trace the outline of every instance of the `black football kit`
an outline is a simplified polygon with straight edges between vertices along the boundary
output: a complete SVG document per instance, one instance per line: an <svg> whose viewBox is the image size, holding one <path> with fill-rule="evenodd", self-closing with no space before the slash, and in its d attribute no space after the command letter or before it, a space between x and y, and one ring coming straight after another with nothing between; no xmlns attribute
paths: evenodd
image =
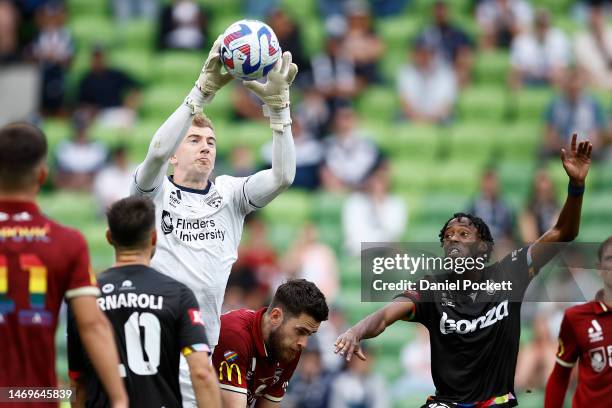
<svg viewBox="0 0 612 408"><path fill-rule="evenodd" d="M398 296L411 300L416 305L408 319L426 326L430 335L432 377L436 388L436 395L431 397L425 406L450 407L511 407L517 405L514 384L515 369L519 350L521 301L531 279L534 275L528 248L522 248L514 251L500 261L484 268L478 279L482 282L487 280L498 283L507 282L512 290L463 290L462 285L456 290L429 290L407 291ZM455 273L429 275L424 278L431 282L461 282L461 278Z"/></svg>
<svg viewBox="0 0 612 408"><path fill-rule="evenodd" d="M209 351L200 309L192 291L183 284L144 265L129 265L110 269L97 276L102 295L97 299L98 305L105 313L113 327L120 360L119 371L124 380L131 407L169 408L182 406L181 394L179 386L179 361L181 352L186 355L194 351ZM85 384L88 408L109 406L108 398L85 353L78 334L73 317L68 319L68 346L70 376Z"/></svg>

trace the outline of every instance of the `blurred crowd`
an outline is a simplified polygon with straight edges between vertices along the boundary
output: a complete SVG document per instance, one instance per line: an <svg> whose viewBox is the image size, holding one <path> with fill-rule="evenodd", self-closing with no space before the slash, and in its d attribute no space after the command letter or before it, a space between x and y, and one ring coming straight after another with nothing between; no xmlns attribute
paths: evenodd
<svg viewBox="0 0 612 408"><path fill-rule="evenodd" d="M510 95L518 95L526 88L545 88L557 90L544 113L539 158L556 157L574 131L593 142L596 161L611 161L612 119L609 103L596 95L612 95L612 5L606 1L578 1L570 8L574 19L583 24L583 29L571 35L556 25L553 14L524 0L474 0L466 11L477 24L477 33L464 29L451 12L450 1L432 1L414 38L405 38L405 55L393 78L384 75L380 67L388 49L378 30L379 23L412 10L411 0L316 0L316 5L325 31L321 50L313 55L306 53L304 28L278 0L243 0L243 16L264 19L276 33L282 49L290 51L300 70L295 85L300 89L292 106L293 132L297 156L297 172L293 188L344 196L341 214L343 249L340 254L320 239L316 224L302 225L285 253L279 253L269 241L266 223L256 215L247 220L243 242L227 289L225 309L263 306L274 289L288 276L313 280L333 306L340 295L339 258L359 256L362 241L399 242L410 227L410 204L391 190L389 157L362 125L355 101L370 88L383 86L397 98L393 121L444 127L461 120L456 104L464 91L473 85L475 61L480 54L498 50L506 51L510 68L504 86ZM54 149L52 188L93 192L101 213L114 201L128 195L134 165L126 144L107 145L91 137L92 126L132 130L139 120L144 84L127 72L110 64L104 39L91 48L88 68L77 79L70 75L76 51L67 3L57 0L0 0L0 74L24 63L37 67L31 98L30 120L41 122L51 117L70 121L72 130ZM375 352L371 349L367 363L355 359L346 365L328 352L335 337L347 327L339 306L304 354L287 396L291 407L386 407L390 397L381 385L383 379L372 371ZM482 218L489 224L500 255L524 242L532 242L552 225L561 207L550 173L538 168L523 209L517 212L504 196L495 166L487 166L481 177L479 192L458 207ZM108 0L108 8L117 24L143 18L157 21L154 45L159 53L174 49L201 54L215 39L210 25L214 18L204 0ZM533 311L533 341L521 351L517 373L518 388L541 388L553 363L558 309ZM427 333L419 329L400 357L407 374L391 387L394 396L432 391ZM245 176L271 164L271 142L257 151L238 145L217 165L235 176ZM238 83L232 94L232 121L263 121L260 102Z"/></svg>

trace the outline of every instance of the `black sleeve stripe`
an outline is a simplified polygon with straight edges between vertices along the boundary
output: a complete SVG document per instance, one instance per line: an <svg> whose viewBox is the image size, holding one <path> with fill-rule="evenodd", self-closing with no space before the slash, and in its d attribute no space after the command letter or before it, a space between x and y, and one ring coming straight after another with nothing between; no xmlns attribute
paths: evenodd
<svg viewBox="0 0 612 408"><path fill-rule="evenodd" d="M154 187L151 189L147 190L143 189L138 185L137 178L138 168L134 173L134 184L136 187L139 193L146 194L150 193L156 190L157 188L158 187Z"/></svg>
<svg viewBox="0 0 612 408"><path fill-rule="evenodd" d="M242 193L243 191L243 196L246 202L248 202L249 205L257 209L259 209L263 208L252 203L248 197L247 197L245 189L246 184L250 178L250 175L245 181L243 184Z"/></svg>

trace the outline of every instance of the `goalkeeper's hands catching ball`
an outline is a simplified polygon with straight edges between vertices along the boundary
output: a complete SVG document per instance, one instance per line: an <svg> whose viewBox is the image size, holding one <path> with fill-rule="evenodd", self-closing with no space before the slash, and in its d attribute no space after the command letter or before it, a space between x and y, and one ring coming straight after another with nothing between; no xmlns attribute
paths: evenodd
<svg viewBox="0 0 612 408"><path fill-rule="evenodd" d="M232 80L234 78L228 73L223 71L219 52L222 41L222 35L217 37L217 38L210 51L199 76L195 84L202 93L205 99L209 101L213 98L216 92Z"/></svg>
<svg viewBox="0 0 612 408"><path fill-rule="evenodd" d="M291 124L290 111L289 113L290 98L289 89L295 78L298 71L297 65L292 62L292 56L290 52L285 51L274 67L267 76L267 80L264 84L256 81L242 81L245 86L261 98L264 103L264 115L270 117L270 126L273 130L282 131L284 126Z"/></svg>

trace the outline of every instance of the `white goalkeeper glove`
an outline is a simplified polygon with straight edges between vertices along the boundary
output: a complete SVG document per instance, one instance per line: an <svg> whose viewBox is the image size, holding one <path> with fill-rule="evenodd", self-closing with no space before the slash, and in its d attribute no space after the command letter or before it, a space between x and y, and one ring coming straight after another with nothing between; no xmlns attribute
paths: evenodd
<svg viewBox="0 0 612 408"><path fill-rule="evenodd" d="M217 91L231 81L233 78L228 72L222 72L222 65L219 52L222 41L222 34L216 40L211 49L205 62L198 79L195 84L202 93L206 102L210 102Z"/></svg>
<svg viewBox="0 0 612 408"><path fill-rule="evenodd" d="M270 127L274 130L283 131L284 126L291 124L291 120L289 108L290 101L289 88L294 80L298 70L297 64L292 63L292 56L290 52L286 51L268 74L266 83L264 84L254 81L243 81L243 84L262 99L264 103L264 116L270 117Z"/></svg>

